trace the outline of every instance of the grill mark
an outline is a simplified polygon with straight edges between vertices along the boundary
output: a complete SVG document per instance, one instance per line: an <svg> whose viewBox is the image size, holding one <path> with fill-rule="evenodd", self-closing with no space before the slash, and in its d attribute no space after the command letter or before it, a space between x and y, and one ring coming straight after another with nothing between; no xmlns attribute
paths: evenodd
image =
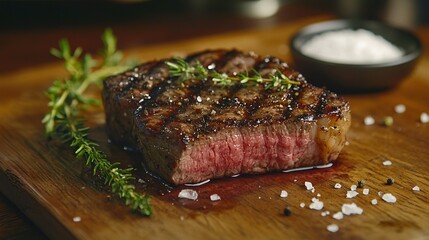
<svg viewBox="0 0 429 240"><path fill-rule="evenodd" d="M296 109L298 106L298 100L300 99L301 95L302 92L306 89L307 89L306 83L302 82L301 83L299 86L293 87L290 90L289 88L290 95L289 93L288 97L291 97L291 101L285 109L283 115L283 120L289 119L294 109Z"/></svg>
<svg viewBox="0 0 429 240"><path fill-rule="evenodd" d="M327 100L328 93L329 95L329 90L328 90L325 88L324 88L322 93L319 97L319 101L315 110L315 113L316 117L322 117L325 113L325 108L328 98Z"/></svg>
<svg viewBox="0 0 429 240"><path fill-rule="evenodd" d="M266 69L267 70L271 70L274 68L269 66L272 64L279 64L279 59L271 57L266 57L259 60L258 67L254 69L259 72L262 70ZM262 107L262 103L273 93L271 91L265 90L266 91L262 91L262 96L258 100L254 102L253 106L249 109L249 113L250 117L252 115L258 110ZM252 121L247 121L250 122Z"/></svg>
<svg viewBox="0 0 429 240"><path fill-rule="evenodd" d="M201 96L202 91L206 89L210 86L210 82L207 78L206 80L194 80L199 82L196 84L190 87L181 86L182 88L190 90L184 98L187 101L182 101L182 104L169 114L169 115L164 122L164 126L161 131L162 132L171 131L168 128L170 123L176 123L180 125L180 123L185 124L189 124L183 121L177 121L177 115L181 112L186 111L189 106L196 103L199 96ZM211 52L207 51L199 54L195 54L186 58L185 62L191 63L196 60L199 60L199 58L203 58L204 61L204 55L209 54L206 58L213 58L213 56L217 54L217 61L221 60L224 53L224 51L220 51L216 53ZM188 142L191 136L182 134L182 141L186 140ZM206 68L209 66L205 66Z"/></svg>
<svg viewBox="0 0 429 240"><path fill-rule="evenodd" d="M221 125L235 126L238 122L242 123L244 121L227 119L218 120L214 119L216 117L228 111L236 111L234 110L241 111L244 106L240 104L237 100L236 93L244 86L240 84L235 84L230 90L226 96L217 104L215 104L213 110L215 110L217 114L213 116L207 116L205 120L205 125L199 128L204 128L213 130L207 125L209 124L223 126ZM226 53L227 61L223 60L219 66L216 70L221 69L226 73L231 72L232 68L237 67L234 65L230 66L231 68L222 69L237 58L241 56L253 58L254 62L252 66L240 66L239 71L234 74L242 73L246 70L250 70L260 63L260 59L257 57L245 54L236 50L231 51Z"/></svg>

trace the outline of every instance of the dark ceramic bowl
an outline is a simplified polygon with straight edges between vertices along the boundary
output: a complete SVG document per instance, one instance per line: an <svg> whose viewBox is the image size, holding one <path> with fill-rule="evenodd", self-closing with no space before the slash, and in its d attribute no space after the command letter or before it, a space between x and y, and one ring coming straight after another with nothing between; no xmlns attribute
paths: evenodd
<svg viewBox="0 0 429 240"><path fill-rule="evenodd" d="M422 51L422 46L418 38L410 32L378 22L371 21L337 20L333 20L314 24L305 27L295 34L292 38L290 44L293 57L296 69L300 71L308 81L320 86L326 86L331 89L342 92L357 92L382 90L396 86L408 75L412 72ZM313 58L302 53L301 48L306 42L317 35L329 31L342 30L344 29L366 29L384 38L401 49L404 53L402 56L394 60L381 63L371 64L348 64L329 62Z"/></svg>

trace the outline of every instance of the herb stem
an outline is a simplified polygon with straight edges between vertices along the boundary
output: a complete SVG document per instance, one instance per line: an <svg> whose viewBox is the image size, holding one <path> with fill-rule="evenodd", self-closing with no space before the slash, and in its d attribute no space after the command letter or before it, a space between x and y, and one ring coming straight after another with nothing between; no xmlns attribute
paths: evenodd
<svg viewBox="0 0 429 240"><path fill-rule="evenodd" d="M84 160L87 166L92 168L94 175L98 173L104 180L106 185L110 186L112 191L125 201L125 205L129 206L133 210L147 216L151 215L152 211L151 207L149 203L150 197L136 192L135 186L130 183L135 179L132 174L133 168L122 169L117 162L111 163L103 152L98 149L98 144L90 140L88 136L88 128L84 126L79 113L83 107L97 103L95 99L89 98L84 95L85 91L93 84L100 86L103 79L110 75L114 75L129 69L129 66L119 64L121 54L116 49L116 40L111 31L107 29L103 36L103 41L105 45L103 63L96 71L91 69L96 65L90 55L86 55L80 60L81 49L77 48L72 54L67 40L60 40L59 49L52 49L51 53L55 56L65 61L65 67L70 74L69 78L62 81L55 81L49 88L46 93L50 100L49 105L51 109L45 116L42 121L45 125L46 135L56 137L64 142L68 142L75 152L76 158Z"/></svg>
<svg viewBox="0 0 429 240"><path fill-rule="evenodd" d="M193 67L183 59L175 57L174 62L170 61L165 62L169 68L170 76L177 77L183 82L192 79L197 79L205 81L210 78L214 83L219 84L224 87L233 85L237 83L245 85L246 84L264 84L265 89L273 89L282 90L291 88L294 85L299 85L300 81L295 81L290 79L285 75L279 69L275 69L275 72L269 75L269 77L263 77L259 72L254 69L251 70L252 74L248 72L243 73L232 76L230 76L225 73L220 73L214 70L207 70L198 60Z"/></svg>

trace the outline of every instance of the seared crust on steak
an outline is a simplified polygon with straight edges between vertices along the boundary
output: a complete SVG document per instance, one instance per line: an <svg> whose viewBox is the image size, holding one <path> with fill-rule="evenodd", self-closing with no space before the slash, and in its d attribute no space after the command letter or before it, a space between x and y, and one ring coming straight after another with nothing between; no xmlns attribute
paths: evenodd
<svg viewBox="0 0 429 240"><path fill-rule="evenodd" d="M275 57L261 57L252 52L244 52L236 50L209 50L189 55L185 60L192 65L198 61L205 67L231 76L255 69L266 77L278 70L292 80L301 82L288 90L266 89L261 85L246 86L239 84L227 88L220 86L209 79L205 81L193 79L183 82L169 75L169 69L165 62L173 59L149 62L121 74L107 78L104 82L103 99L106 115L106 123L109 135L114 141L137 148L142 152L145 166L168 181L177 184L202 181L209 178L216 178L241 173L259 173L306 166L326 164L335 160L343 147L346 133L350 125L350 111L348 102L328 90L316 87L306 82L303 76Z"/></svg>

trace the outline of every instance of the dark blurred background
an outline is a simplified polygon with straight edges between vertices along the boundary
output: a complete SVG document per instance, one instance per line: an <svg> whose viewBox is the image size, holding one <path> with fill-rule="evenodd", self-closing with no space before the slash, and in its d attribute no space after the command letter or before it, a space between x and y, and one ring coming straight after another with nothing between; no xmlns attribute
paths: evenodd
<svg viewBox="0 0 429 240"><path fill-rule="evenodd" d="M243 29L269 27L280 23L314 15L326 14L341 18L359 18L377 20L409 29L428 23L428 17L429 1L423 0L288 0L261 0L257 1L233 0L119 0L115 1L0 1L0 52L1 56L0 73L56 60L49 56L49 49L57 44L58 39L66 36L71 42L82 47L88 51L95 51L100 46L99 37L106 27L111 27L120 39L119 48L124 49L149 44L171 41L175 41L187 38ZM31 48L31 53L27 50Z"/></svg>

